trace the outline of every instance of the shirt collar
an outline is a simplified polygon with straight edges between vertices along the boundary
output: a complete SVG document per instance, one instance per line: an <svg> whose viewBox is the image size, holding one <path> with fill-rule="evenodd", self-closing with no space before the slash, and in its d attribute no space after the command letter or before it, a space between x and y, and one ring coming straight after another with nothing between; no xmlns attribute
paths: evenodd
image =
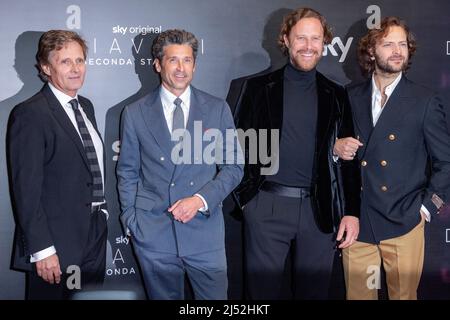
<svg viewBox="0 0 450 320"><path fill-rule="evenodd" d="M49 82L48 83L48 84L51 90L56 97L57 99L63 107L66 107L70 100L71 101L73 99L77 99L78 101L78 97L77 93L75 97L72 97L66 94L58 89L53 85Z"/></svg>
<svg viewBox="0 0 450 320"><path fill-rule="evenodd" d="M397 77L390 85L386 86L385 91L386 96L390 97L390 96L400 81L402 76L402 72L400 72L400 73ZM377 86L374 78L374 74L372 74L372 97L375 93L377 95L381 95L381 91L380 90Z"/></svg>
<svg viewBox="0 0 450 320"><path fill-rule="evenodd" d="M174 102L177 97L177 96L172 93L168 90L162 85L160 87L160 94L163 106L169 106L173 108L175 108ZM188 105L190 100L191 90L190 86L188 86L184 92L177 98L181 99L183 104Z"/></svg>

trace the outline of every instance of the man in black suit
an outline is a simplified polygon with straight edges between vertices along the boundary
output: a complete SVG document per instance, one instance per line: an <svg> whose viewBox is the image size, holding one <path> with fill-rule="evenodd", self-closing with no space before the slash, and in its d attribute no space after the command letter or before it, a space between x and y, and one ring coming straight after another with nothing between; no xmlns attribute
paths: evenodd
<svg viewBox="0 0 450 320"><path fill-rule="evenodd" d="M252 299L278 299L282 297L282 279L287 256L292 250L294 297L302 299L327 299L335 249L334 232L339 228L337 238L342 248L351 245L358 235L359 195L360 182L357 161L337 163L333 161L332 148L337 137L344 137L353 133L351 113L344 89L315 70L322 55L324 45L331 42L332 35L323 16L313 9L299 8L286 15L279 38L279 42L284 53L289 56L289 63L280 70L249 79L242 95L241 108L236 116L238 129L267 129L271 134L281 130L280 139L269 143L264 150L258 150L258 154L267 154L278 160L278 165L271 164L272 168L280 167L272 173L262 158L252 164L254 144L261 146L261 135L258 142L245 145L246 162L243 179L234 194L244 212L246 272L248 297Z"/></svg>
<svg viewBox="0 0 450 320"><path fill-rule="evenodd" d="M42 78L47 82L40 92L15 107L10 116L8 130L8 161L13 203L16 221L15 247L13 261L13 268L27 271L27 299L67 299L80 289L97 288L103 283L106 262L107 214L103 191L104 181L103 143L97 129L93 106L89 100L76 94L84 83L87 46L83 39L73 31L50 30L40 37L37 59Z"/></svg>
<svg viewBox="0 0 450 320"><path fill-rule="evenodd" d="M347 161L356 158L360 161L362 181L360 231L358 240L352 247L344 249L343 258L348 299L378 299L379 269L382 262L386 275L389 299L417 300L417 290L421 276L424 258L424 224L442 208L450 189L450 135L446 127L445 110L442 102L433 91L411 82L404 74L416 49L415 40L406 24L397 17L387 17L382 21L379 29L371 29L360 41L358 51L360 64L368 79L363 83L351 86L348 90L354 116L356 138L341 139L336 144L334 152ZM431 175L428 169L431 163Z"/></svg>

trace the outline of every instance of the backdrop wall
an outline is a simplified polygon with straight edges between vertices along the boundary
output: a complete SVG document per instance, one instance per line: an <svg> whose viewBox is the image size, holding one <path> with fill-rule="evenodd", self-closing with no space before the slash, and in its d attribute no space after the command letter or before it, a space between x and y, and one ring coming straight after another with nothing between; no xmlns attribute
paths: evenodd
<svg viewBox="0 0 450 320"><path fill-rule="evenodd" d="M5 155L5 140L7 119L12 108L38 91L42 85L34 66L38 40L42 33L50 29L70 29L78 32L88 41L87 77L80 94L89 97L94 104L99 128L103 134L107 159L106 176L106 189L110 212L107 269L105 290L130 290L136 299L145 297L136 263L129 244L123 236L118 220L119 206L117 199L115 169L119 148L119 117L124 106L138 99L157 85L159 81L151 66L150 45L156 34L168 28L183 28L194 33L201 42L194 81L194 86L225 99L232 80L282 66L285 62L276 45L276 39L282 18L289 10L302 6L309 6L324 14L333 28L335 39L326 49L318 70L344 84L362 80L356 60L356 45L359 38L382 16L397 15L406 20L417 38L419 47L408 75L410 79L442 92L448 99L450 83L450 21L447 16L450 11L450 2L444 0L424 2L420 0L403 1L329 0L302 1L280 0L202 0L174 1L134 0L120 1L54 0L32 1L0 1L0 47L0 152L0 299L24 299L24 274L9 269L14 227L9 193ZM443 214L426 227L426 262L419 295L423 299L437 298L450 299L450 214ZM242 233L240 218L233 209L233 203L228 199L225 204L226 236L229 266L230 298L242 298ZM334 298L343 298L342 276L337 265ZM228 101L233 102L233 92L229 92Z"/></svg>

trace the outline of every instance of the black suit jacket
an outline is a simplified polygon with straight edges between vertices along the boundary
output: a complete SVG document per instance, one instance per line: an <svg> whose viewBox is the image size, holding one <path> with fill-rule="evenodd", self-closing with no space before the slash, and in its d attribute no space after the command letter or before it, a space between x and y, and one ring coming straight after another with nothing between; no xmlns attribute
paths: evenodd
<svg viewBox="0 0 450 320"><path fill-rule="evenodd" d="M8 130L8 162L13 205L16 222L15 244L12 268L30 270L29 255L54 245L63 271L69 265L75 264L80 265L84 249L87 242L90 219L90 208L92 201L92 179L82 142L75 128L47 83L41 91L26 101L21 103L14 108L10 116ZM91 122L97 130L93 106L88 99L78 95L79 102Z"/></svg>
<svg viewBox="0 0 450 320"><path fill-rule="evenodd" d="M353 136L353 124L347 96L344 88L331 81L317 71L318 111L315 156L313 175L314 183L312 187L313 192L312 203L318 227L324 232L332 233L343 215L359 216L359 208L360 178L357 161L343 161L335 163L332 158L332 151L336 137ZM242 96L241 107L236 117L236 127L245 130L250 128L259 129L280 129L280 138L283 118L283 103L284 67L269 74L253 78L247 80L247 85ZM261 185L266 178L259 173L263 166L258 160L258 164L249 164L249 149L247 144L245 148L245 158L246 162L243 180L233 193L241 208L257 194ZM297 149L301 152L301 146ZM271 147L269 142L269 152Z"/></svg>
<svg viewBox="0 0 450 320"><path fill-rule="evenodd" d="M404 74L384 107L375 127L373 125L371 107L372 84L370 79L363 83L351 86L348 90L354 116L356 134L364 145L358 151L358 157L361 165L362 185L362 200L359 241L374 243L405 234L415 227L420 221L420 210L422 203L432 215L437 212L437 208L431 200L433 194L438 195L443 201L450 190L450 138L446 125L445 112L442 102L432 91L409 81ZM427 169L427 164L431 164L431 176Z"/></svg>

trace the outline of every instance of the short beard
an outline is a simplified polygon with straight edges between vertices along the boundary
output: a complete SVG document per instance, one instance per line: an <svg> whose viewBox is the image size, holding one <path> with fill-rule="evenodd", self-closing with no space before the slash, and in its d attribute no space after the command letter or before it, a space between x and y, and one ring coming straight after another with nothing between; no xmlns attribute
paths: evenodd
<svg viewBox="0 0 450 320"><path fill-rule="evenodd" d="M312 67L310 67L306 68L297 63L295 57L290 57L290 60L292 64L295 68L300 70L304 72L308 72L312 70L317 67L318 63L319 63L322 56L321 53L315 50L311 50L311 54L312 52L314 55L314 61ZM305 52L309 52L306 50L298 50L296 55L300 55Z"/></svg>
<svg viewBox="0 0 450 320"><path fill-rule="evenodd" d="M399 73L397 72L402 72L406 70L408 66L408 59L406 58L405 57L402 65L401 65L399 69L395 69L390 65L389 64L387 60L385 61L383 61L376 53L375 56L375 63L379 70L385 73L392 74Z"/></svg>

